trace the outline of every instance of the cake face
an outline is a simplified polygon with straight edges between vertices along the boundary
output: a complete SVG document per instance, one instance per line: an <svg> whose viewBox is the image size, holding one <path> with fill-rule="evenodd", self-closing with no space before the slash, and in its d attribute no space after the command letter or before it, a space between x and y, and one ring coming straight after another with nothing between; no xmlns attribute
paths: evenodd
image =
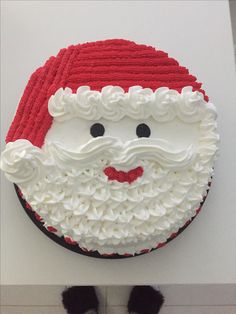
<svg viewBox="0 0 236 314"><path fill-rule="evenodd" d="M74 90L67 86L56 90L47 100L47 109L52 121L46 132L42 147L33 144L29 139L21 138L8 142L1 158L1 166L9 180L17 184L26 200L37 214L43 219L45 227L52 230L59 236L63 236L87 251L97 251L101 254L133 255L156 248L167 240L196 215L208 190L212 175L214 162L217 150L218 136L216 129L216 111L214 105L206 101L201 91L193 91L192 86L183 87L180 91L166 87L154 89L134 85L125 90L120 86L107 85L102 87L100 92L84 85Z"/></svg>

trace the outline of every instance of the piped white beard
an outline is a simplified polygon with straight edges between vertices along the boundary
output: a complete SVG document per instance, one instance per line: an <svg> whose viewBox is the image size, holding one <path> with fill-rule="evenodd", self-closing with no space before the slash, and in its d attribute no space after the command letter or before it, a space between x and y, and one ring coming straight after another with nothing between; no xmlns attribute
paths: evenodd
<svg viewBox="0 0 236 314"><path fill-rule="evenodd" d="M58 164L58 154L53 155L53 150L49 155L45 153L41 178L30 185L18 184L26 200L32 207L45 221L45 226L54 226L58 231L58 235L68 236L79 243L79 246L88 250L96 250L103 254L117 253L122 254L131 254L138 253L142 250L155 248L158 244L166 241L172 234L177 232L195 214L207 192L208 184L211 179L214 152L208 157L208 161L202 159L198 153L185 169L178 170L177 166L173 168L167 168L154 161L140 160L137 165L143 167L144 175L132 183L120 183L116 181L109 181L103 171L105 167L113 165L111 160L103 159L97 159L88 167L78 170L78 168L69 166L62 169Z"/></svg>

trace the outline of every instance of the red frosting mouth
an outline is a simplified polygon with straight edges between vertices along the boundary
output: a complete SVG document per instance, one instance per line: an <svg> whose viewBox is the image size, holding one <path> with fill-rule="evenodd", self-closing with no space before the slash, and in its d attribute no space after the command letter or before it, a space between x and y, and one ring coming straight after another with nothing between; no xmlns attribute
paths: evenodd
<svg viewBox="0 0 236 314"><path fill-rule="evenodd" d="M108 177L108 180L115 180L121 183L127 182L130 184L136 180L138 178L142 176L144 171L142 167L138 167L127 172L123 171L119 171L117 170L113 167L107 167L103 170L104 174Z"/></svg>

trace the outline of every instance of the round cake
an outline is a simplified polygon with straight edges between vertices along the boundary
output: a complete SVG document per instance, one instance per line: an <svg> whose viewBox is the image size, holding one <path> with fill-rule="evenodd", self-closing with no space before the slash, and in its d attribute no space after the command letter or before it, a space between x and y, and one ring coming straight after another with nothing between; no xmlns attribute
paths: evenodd
<svg viewBox="0 0 236 314"><path fill-rule="evenodd" d="M151 47L120 39L114 39L74 45L60 51L56 57L49 58L47 62L33 73L26 87L7 135L5 148L1 156L1 167L9 181L14 183L21 202L29 215L45 233L64 246L91 256L118 257L139 255L160 247L173 238L188 225L200 210L210 186L219 138L216 128L216 110L198 81L189 71L166 53Z"/></svg>

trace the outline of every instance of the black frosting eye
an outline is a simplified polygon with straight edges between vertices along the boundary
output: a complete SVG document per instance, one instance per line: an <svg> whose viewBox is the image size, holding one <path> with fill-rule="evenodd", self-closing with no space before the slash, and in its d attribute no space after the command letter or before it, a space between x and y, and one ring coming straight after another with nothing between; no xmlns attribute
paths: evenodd
<svg viewBox="0 0 236 314"><path fill-rule="evenodd" d="M100 123L97 123L93 124L90 128L90 134L94 137L96 137L103 136L105 132L105 130L104 126Z"/></svg>
<svg viewBox="0 0 236 314"><path fill-rule="evenodd" d="M140 124L139 124L136 129L136 135L139 137L149 137L151 133L151 131L149 127L149 126L144 123Z"/></svg>

